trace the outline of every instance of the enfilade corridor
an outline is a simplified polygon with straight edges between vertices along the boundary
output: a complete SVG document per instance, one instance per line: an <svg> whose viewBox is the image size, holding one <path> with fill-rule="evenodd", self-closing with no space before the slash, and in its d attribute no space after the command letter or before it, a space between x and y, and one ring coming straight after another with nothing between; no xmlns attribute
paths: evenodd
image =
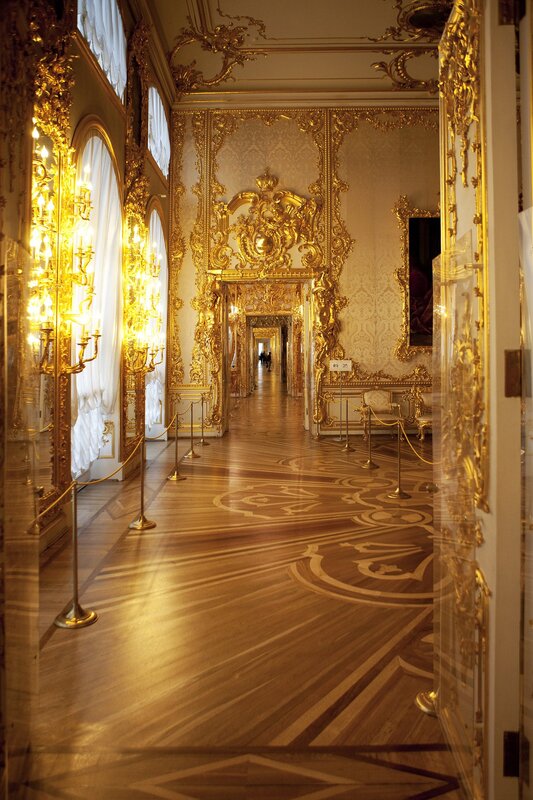
<svg viewBox="0 0 533 800"><path fill-rule="evenodd" d="M353 451L345 453L335 441L315 440L302 428L302 403L286 394L275 370L259 369L257 390L251 397L232 402L229 434L195 447L201 458L180 460L181 483L166 480L175 459L173 441L147 444L146 513L158 526L138 533L127 528L139 509L138 479L100 484L79 492L80 603L100 616L95 625L76 631L57 629L52 621L69 598L70 549L44 556L41 602L40 705L33 769L27 780L26 798L132 800L149 797L179 800L389 799L461 798L456 773L437 721L418 710L413 701L419 691L432 688L432 496L420 489L429 477L420 462L404 448L404 487L413 497L399 502L385 497L396 485L396 443L390 435L376 437L374 456L380 468L370 472L359 468L367 450L360 437L352 437ZM187 439L179 439L180 459L188 447ZM429 459L432 444L421 445Z"/></svg>

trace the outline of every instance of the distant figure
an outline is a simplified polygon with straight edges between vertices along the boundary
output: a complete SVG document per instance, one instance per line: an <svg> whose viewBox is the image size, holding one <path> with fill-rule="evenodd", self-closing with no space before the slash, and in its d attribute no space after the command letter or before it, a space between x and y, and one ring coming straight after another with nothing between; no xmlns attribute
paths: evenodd
<svg viewBox="0 0 533 800"><path fill-rule="evenodd" d="M259 361L263 366L265 357L264 351L261 351L259 355Z"/></svg>
<svg viewBox="0 0 533 800"><path fill-rule="evenodd" d="M265 359L268 369L268 371L271 371L272 358L270 350L269 352Z"/></svg>

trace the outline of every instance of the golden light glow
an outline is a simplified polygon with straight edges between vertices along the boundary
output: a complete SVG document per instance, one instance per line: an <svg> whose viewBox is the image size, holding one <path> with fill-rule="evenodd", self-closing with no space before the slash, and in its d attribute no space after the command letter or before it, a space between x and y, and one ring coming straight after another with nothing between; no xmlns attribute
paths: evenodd
<svg viewBox="0 0 533 800"><path fill-rule="evenodd" d="M155 242L150 246L146 226L133 223L127 227L127 278L124 347L128 369L136 374L152 372L158 364L163 363L164 335L162 329L162 315L160 269L161 256Z"/></svg>
<svg viewBox="0 0 533 800"><path fill-rule="evenodd" d="M48 374L68 374L81 372L87 364L98 356L99 331L89 332L90 311L94 294L94 275L92 233L89 222L91 208L90 187L87 170L83 178L76 186L72 151L54 155L52 143L49 150L41 140L41 135L35 123L32 133L34 144L32 170L32 224L30 238L30 246L33 263L28 310L30 325L29 341L35 353L39 371ZM74 362L60 353L59 339L73 338L78 349ZM93 344L92 355L87 356L87 348L91 340Z"/></svg>

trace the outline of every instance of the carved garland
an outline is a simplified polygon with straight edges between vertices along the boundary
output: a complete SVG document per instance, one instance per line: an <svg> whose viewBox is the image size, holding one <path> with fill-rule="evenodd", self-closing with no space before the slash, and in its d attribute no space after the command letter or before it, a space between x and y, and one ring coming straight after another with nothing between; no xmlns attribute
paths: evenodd
<svg viewBox="0 0 533 800"><path fill-rule="evenodd" d="M443 250L452 254L456 247L457 229L457 175L461 175L462 186L466 189L469 185L475 190L476 210L473 220L476 230L474 261L479 264L484 262L484 241L482 152L480 120L480 77L479 72L480 52L481 8L479 0L459 0L455 6L441 43L441 94L443 98L447 125L447 158L445 164L445 185L446 240ZM476 271L477 278L476 293L478 299L479 313L476 326L477 333L470 345L478 354L472 389L475 395L477 407L484 410L476 420L476 448L473 465L476 475L476 504L480 509L487 510L488 462L488 429L485 421L487 404L486 387L485 321L486 317L485 268ZM474 156L474 173L469 179L469 152Z"/></svg>
<svg viewBox="0 0 533 800"><path fill-rule="evenodd" d="M184 115L173 110L171 118L171 149L170 182L172 189L170 200L170 236L168 329L167 364L168 401L171 405L178 392L178 386L184 382L183 364L180 343L179 312L183 305L183 301L179 297L179 279L185 252L185 241L181 227L180 218L180 209L181 199L185 191L182 179L185 126L186 119Z"/></svg>
<svg viewBox="0 0 533 800"><path fill-rule="evenodd" d="M141 232L145 231L145 214L149 196L148 179L144 172L145 159L148 137L148 87L150 80L148 61L148 28L142 19L132 32L128 44L128 53L126 99L126 130L124 196L124 213L126 236L123 267L125 293L124 300L124 325L126 325L129 304L132 299L129 295L130 271L134 265L130 260L128 242L132 239L135 226ZM135 438L143 433L145 400L144 393L144 375L135 373L130 370L124 349L122 355L122 402L120 459L125 460L134 448Z"/></svg>

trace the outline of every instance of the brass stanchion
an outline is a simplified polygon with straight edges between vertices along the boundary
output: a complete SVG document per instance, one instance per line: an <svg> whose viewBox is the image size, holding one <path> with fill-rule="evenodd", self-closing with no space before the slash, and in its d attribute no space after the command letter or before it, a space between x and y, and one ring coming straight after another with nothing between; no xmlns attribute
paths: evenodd
<svg viewBox="0 0 533 800"><path fill-rule="evenodd" d="M427 691L422 691L417 694L415 701L416 706L423 712L429 716L437 717L438 691L432 690Z"/></svg>
<svg viewBox="0 0 533 800"><path fill-rule="evenodd" d="M193 407L194 403L191 401L190 412L191 417L190 422L190 439L191 445L189 450L184 456L184 458L194 459L195 458L200 458L200 455L194 451L193 430Z"/></svg>
<svg viewBox="0 0 533 800"><path fill-rule="evenodd" d="M395 490L387 495L388 498L393 499L407 499L411 497L411 495L401 489L401 419L398 415L397 427L398 431L397 458L397 486Z"/></svg>
<svg viewBox="0 0 533 800"><path fill-rule="evenodd" d="M156 523L146 518L144 512L144 488L145 466L145 442L143 437L141 445L140 478L140 493L141 497L140 504L140 515L128 525L129 529L138 530L144 530L154 528L156 527Z"/></svg>
<svg viewBox="0 0 533 800"><path fill-rule="evenodd" d="M343 374L344 373L340 372L340 389L339 412L339 435L335 440L342 443L343 439L342 430L342 394L343 382L342 380Z"/></svg>
<svg viewBox="0 0 533 800"><path fill-rule="evenodd" d="M348 408L348 401L346 398L345 402L346 434L344 447L342 449L346 452L353 451L353 449L350 445L349 440L349 431Z"/></svg>
<svg viewBox="0 0 533 800"><path fill-rule="evenodd" d="M372 452L371 423L371 410L370 406L363 406L366 409L365 414L367 415L368 427L368 456L367 461L361 464L361 467L365 469L372 470L379 468L379 465L372 461Z"/></svg>
<svg viewBox="0 0 533 800"><path fill-rule="evenodd" d="M83 609L79 604L78 591L78 564L77 519L77 495L76 493L77 485L75 481L72 486L72 546L73 550L72 557L73 579L73 597L71 605L67 611L58 615L55 619L54 624L58 627L68 629L72 629L84 627L92 624L97 621L98 617L95 611Z"/></svg>
<svg viewBox="0 0 533 800"><path fill-rule="evenodd" d="M205 441L204 436L204 403L205 397L202 393L201 398L201 438L198 444L205 446L209 446L210 444L209 442Z"/></svg>
<svg viewBox="0 0 533 800"><path fill-rule="evenodd" d="M176 410L175 423L175 457L174 468L170 475L166 479L175 482L181 481L186 479L186 476L181 475L179 472L178 447L178 439L179 415Z"/></svg>

